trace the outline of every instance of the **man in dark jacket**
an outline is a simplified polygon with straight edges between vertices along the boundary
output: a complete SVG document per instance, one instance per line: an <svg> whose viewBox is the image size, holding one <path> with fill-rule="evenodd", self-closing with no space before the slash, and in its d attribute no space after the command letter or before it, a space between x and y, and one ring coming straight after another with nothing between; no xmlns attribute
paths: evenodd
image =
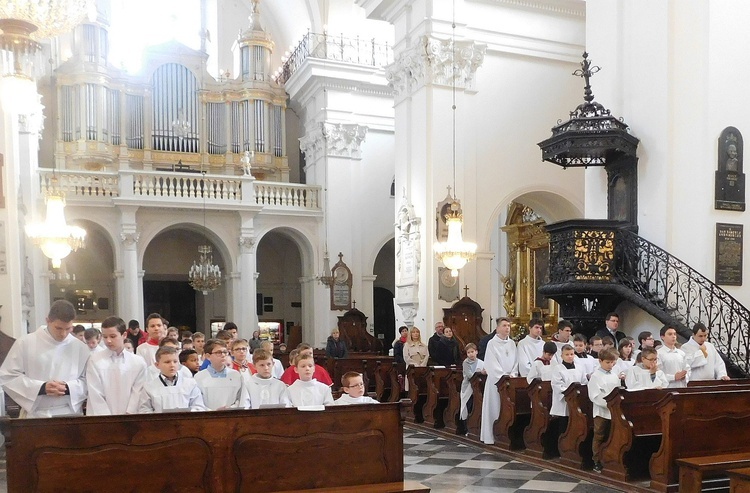
<svg viewBox="0 0 750 493"><path fill-rule="evenodd" d="M627 337L625 333L618 330L619 326L619 314L612 312L607 314L605 321L606 327L601 329L596 332L596 335L603 338L606 337L611 337L615 342L615 349L619 349L619 343L623 338Z"/></svg>

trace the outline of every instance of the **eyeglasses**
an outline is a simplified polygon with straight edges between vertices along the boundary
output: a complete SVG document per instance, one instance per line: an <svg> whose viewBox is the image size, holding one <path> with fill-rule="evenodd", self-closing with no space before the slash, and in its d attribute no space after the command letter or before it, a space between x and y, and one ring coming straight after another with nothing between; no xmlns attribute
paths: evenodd
<svg viewBox="0 0 750 493"><path fill-rule="evenodd" d="M364 383L358 383L356 384L355 384L347 386L347 388L359 388L364 387Z"/></svg>
<svg viewBox="0 0 750 493"><path fill-rule="evenodd" d="M225 356L229 354L229 351L225 350L221 350L219 351L214 351L210 354L215 355L223 355Z"/></svg>
<svg viewBox="0 0 750 493"><path fill-rule="evenodd" d="M233 351L248 351L249 348L247 347L236 347L238 348L233 348Z"/></svg>

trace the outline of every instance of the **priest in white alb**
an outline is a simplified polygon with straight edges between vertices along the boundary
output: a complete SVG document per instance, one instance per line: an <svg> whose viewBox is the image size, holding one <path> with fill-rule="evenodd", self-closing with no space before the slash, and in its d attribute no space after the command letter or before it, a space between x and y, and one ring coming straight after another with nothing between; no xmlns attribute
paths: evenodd
<svg viewBox="0 0 750 493"><path fill-rule="evenodd" d="M0 384L7 395L21 406L21 418L35 418L82 414L82 407L87 395L85 371L90 352L89 347L71 334L76 311L72 304L64 300L58 300L53 303L46 319L46 326L22 337L13 344L0 370Z"/></svg>
<svg viewBox="0 0 750 493"><path fill-rule="evenodd" d="M687 362L691 369L690 377L691 381L698 380L729 380L725 364L714 345L708 341L709 330L703 323L697 322L692 329L693 335L688 342L681 346L682 351L685 353Z"/></svg>
<svg viewBox="0 0 750 493"><path fill-rule="evenodd" d="M133 414L138 413L138 407L141 390L149 375L144 358L125 350L125 341L127 337L125 321L115 316L106 318L102 323L101 330L106 349L91 355L86 372L89 394L87 406L87 415L104 415Z"/></svg>
<svg viewBox="0 0 750 493"><path fill-rule="evenodd" d="M484 361L484 369L487 374L482 405L480 440L486 444L494 444L494 424L500 413L500 396L496 385L502 376L506 375L517 376L518 368L515 342L509 337L511 325L508 318L500 318L497 325L495 335L488 343Z"/></svg>

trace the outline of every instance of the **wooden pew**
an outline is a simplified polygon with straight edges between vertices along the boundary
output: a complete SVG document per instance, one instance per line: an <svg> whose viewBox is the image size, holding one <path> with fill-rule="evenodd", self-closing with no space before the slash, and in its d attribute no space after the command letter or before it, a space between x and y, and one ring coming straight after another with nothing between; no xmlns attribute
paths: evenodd
<svg viewBox="0 0 750 493"><path fill-rule="evenodd" d="M724 389L707 392L673 392L671 388L657 406L657 411L661 419L662 437L660 449L650 459L651 489L662 492L676 491L678 486L678 467L676 460L681 458L700 457L722 454L750 452L750 412L747 407L750 402L750 390L745 388L728 387Z"/></svg>
<svg viewBox="0 0 750 493"><path fill-rule="evenodd" d="M602 449L602 462L606 471L618 480L625 481L648 476L649 459L659 446L662 430L660 417L655 411L656 404L669 392L684 393L711 392L719 388L750 389L747 384L737 384L731 381L713 381L713 385L699 385L685 388L663 389L650 389L635 391L616 389L605 398L612 416L610 434Z"/></svg>
<svg viewBox="0 0 750 493"><path fill-rule="evenodd" d="M447 380L448 392L448 404L443 414L443 421L446 431L454 432L457 434L466 434L465 426L462 424L459 430L460 412L460 393L463 380L463 371L460 367L452 370L450 375Z"/></svg>
<svg viewBox="0 0 750 493"><path fill-rule="evenodd" d="M494 426L495 444L500 447L510 450L520 449L524 448L523 434L525 427L529 424L531 412L528 390L529 385L525 377L512 377L505 375L500 378L497 384L501 402L500 415Z"/></svg>
<svg viewBox="0 0 750 493"><path fill-rule="evenodd" d="M559 438L558 445L561 463L570 467L583 469L590 468L592 464L592 451L591 444L593 432L592 404L588 396L588 387L579 383L573 383L563 393L569 413L568 425Z"/></svg>
<svg viewBox="0 0 750 493"><path fill-rule="evenodd" d="M383 486L403 482L403 424L400 403L365 406L332 406L321 412L301 412L294 408L90 417L71 417L40 419L2 419L0 426L7 441L7 476L9 493L106 491L111 492L145 491L163 491L228 493L239 491L265 492L314 490L318 488L338 488L324 491L352 491L354 486L362 485L356 491L407 491ZM266 467L259 467L259 453L273 459ZM342 464L357 464L342 473ZM315 460L299 460L304 455ZM155 463L170 466L154 467Z"/></svg>
<svg viewBox="0 0 750 493"><path fill-rule="evenodd" d="M550 381L543 381L539 379L534 379L528 387L528 395L530 403L531 413L529 424L524 430L523 435L524 441L526 448L525 453L534 457L541 458L546 458L557 455L556 451L549 450L550 447L545 447L546 439L545 435L550 422L550 410L552 403L552 390Z"/></svg>
<svg viewBox="0 0 750 493"><path fill-rule="evenodd" d="M399 375L404 375L405 371L404 366L394 361L389 361L377 360L375 372L375 391L377 398L380 402L398 402L401 397L402 387L399 379Z"/></svg>
<svg viewBox="0 0 750 493"><path fill-rule="evenodd" d="M478 441L480 440L481 428L481 413L483 401L483 394L487 376L479 372L477 372L471 377L470 382L473 392L473 405L472 410L467 419L466 425L468 437L473 440Z"/></svg>
<svg viewBox="0 0 750 493"><path fill-rule="evenodd" d="M744 482L748 479L741 470L750 471L750 452L740 452L727 454L677 459L676 462L679 467L679 489L681 493L700 493L704 488L704 477L724 472L730 476L730 491L733 491L732 482ZM719 485L719 480L707 480L706 489L713 489ZM745 485L746 491L750 492L749 484ZM740 481L739 477L745 477Z"/></svg>
<svg viewBox="0 0 750 493"><path fill-rule="evenodd" d="M428 393L427 399L423 408L423 413L424 423L435 428L442 428L446 425L443 421L443 413L448 404L449 391L448 386L448 379L456 366L451 367L430 367L426 376L426 380Z"/></svg>
<svg viewBox="0 0 750 493"><path fill-rule="evenodd" d="M375 370L378 362L382 361L387 362L391 362L395 360L391 357L366 353L350 353L349 357L340 359L326 358L324 366L333 380L333 390L338 389L341 385L341 379L344 374L350 371L358 372L362 374L367 391L376 391Z"/></svg>
<svg viewBox="0 0 750 493"><path fill-rule="evenodd" d="M429 367L416 367L411 365L407 368L406 375L409 387L408 394L411 404L410 409L407 408L406 417L410 422L417 423L421 423L424 421L423 410L424 405L427 399L428 391L426 377Z"/></svg>

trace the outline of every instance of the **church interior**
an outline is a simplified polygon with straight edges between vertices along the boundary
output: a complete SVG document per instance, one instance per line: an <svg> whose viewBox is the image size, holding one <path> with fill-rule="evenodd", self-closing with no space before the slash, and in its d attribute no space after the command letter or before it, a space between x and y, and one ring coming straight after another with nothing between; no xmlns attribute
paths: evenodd
<svg viewBox="0 0 750 493"><path fill-rule="evenodd" d="M56 9L86 7L74 20L51 8L57 22L14 17L13 4L40 4L37 0L0 5L0 334L0 347L43 326L51 303L64 298L76 306L76 323L95 328L109 316L140 320L157 311L174 326L211 337L227 322L235 322L243 339L260 330L278 345L305 342L321 350L335 326L354 349L386 355L402 326L419 328L425 342L440 321L453 328L463 359L467 343L477 343L506 317L514 340L524 339L532 320L543 320L543 337L551 338L563 317L588 338L602 328L608 313L616 312L626 336L673 326L681 343L690 340L695 323L704 323L734 378L750 373L750 285L743 282L745 187L742 133L750 128L750 115L743 95L750 68L745 51L750 4L742 1L606 0L59 0ZM629 464L616 478L620 490L659 491L674 478L643 480L649 464ZM558 474L542 468L540 476L510 474L504 487L543 490ZM373 368L362 367L385 394L408 377ZM453 449L420 464L442 467L441 459L463 459L451 467L471 470L474 458ZM408 445L421 446L436 439L417 426ZM417 468L410 479L428 480L443 470ZM429 389L418 384L408 396L425 405ZM593 485L572 483L566 491L597 491ZM482 484L466 482L460 491L485 491ZM421 424L426 417L412 409L407 422Z"/></svg>

